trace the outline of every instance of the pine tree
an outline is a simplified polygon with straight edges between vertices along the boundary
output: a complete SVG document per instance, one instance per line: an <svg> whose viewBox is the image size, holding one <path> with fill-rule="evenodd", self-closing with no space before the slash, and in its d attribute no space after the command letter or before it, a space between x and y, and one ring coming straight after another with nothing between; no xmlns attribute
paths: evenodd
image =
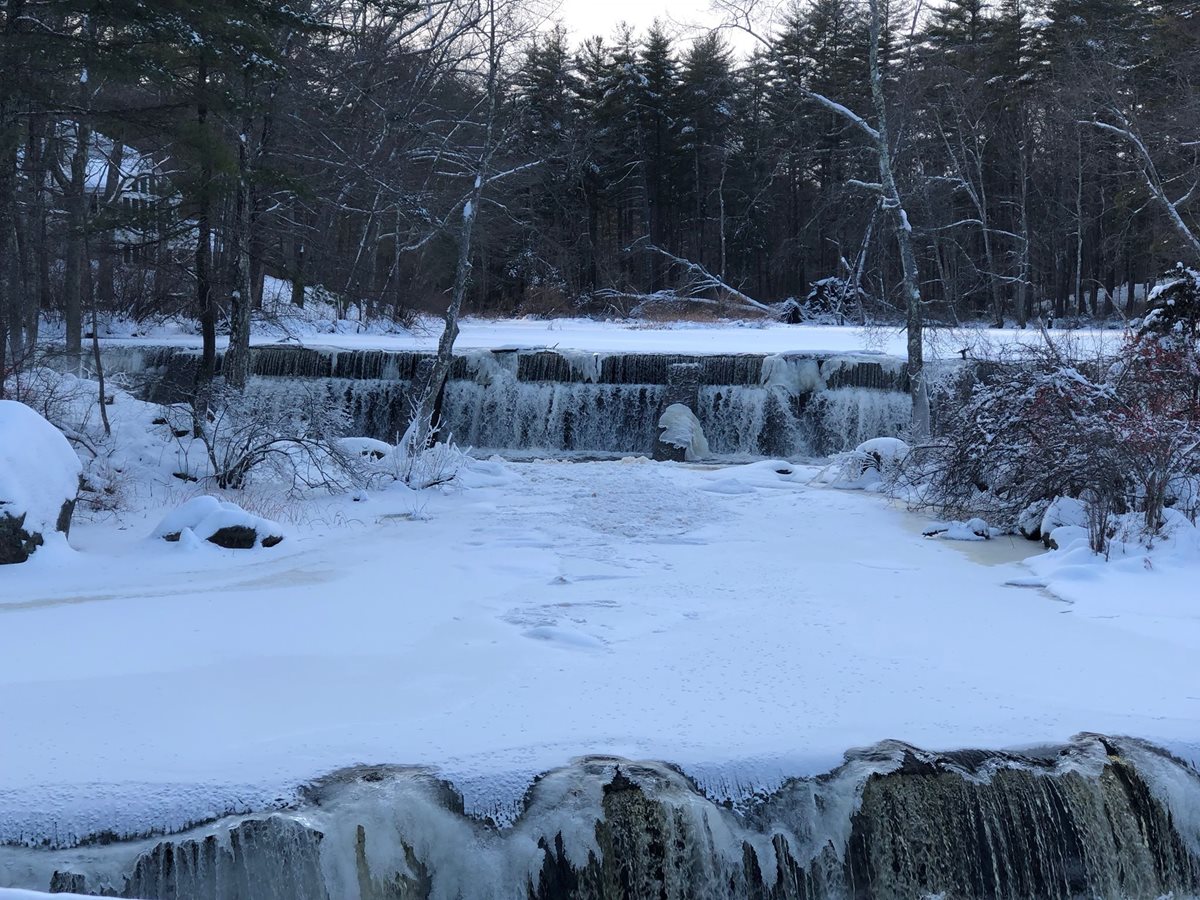
<svg viewBox="0 0 1200 900"><path fill-rule="evenodd" d="M724 277L726 268L724 188L732 145L731 127L735 90L730 51L715 32L696 40L684 55L681 70L680 99L680 148L687 165L683 188L692 202L685 222L681 248L688 257Z"/></svg>
<svg viewBox="0 0 1200 900"><path fill-rule="evenodd" d="M676 241L673 214L676 210L679 196L676 182L679 176L679 81L678 68L670 41L660 23L654 22L641 46L641 70L645 80L639 103L641 123L646 142L645 176L648 216L647 229L649 240L658 246L673 246ZM649 290L658 290L660 286L660 269L652 259Z"/></svg>

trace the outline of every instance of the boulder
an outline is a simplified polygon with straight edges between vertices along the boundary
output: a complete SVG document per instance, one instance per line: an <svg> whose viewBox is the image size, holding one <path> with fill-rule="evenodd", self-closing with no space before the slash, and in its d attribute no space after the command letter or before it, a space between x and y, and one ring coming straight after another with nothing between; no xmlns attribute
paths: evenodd
<svg viewBox="0 0 1200 900"><path fill-rule="evenodd" d="M19 402L0 400L0 564L24 563L54 533L66 535L69 531L82 469L79 458L63 433L32 409Z"/></svg>
<svg viewBox="0 0 1200 900"><path fill-rule="evenodd" d="M664 410L658 422L661 433L656 444L654 455L655 460L672 461L690 461L710 456L710 449L699 420L689 407L680 403L673 403Z"/></svg>
<svg viewBox="0 0 1200 900"><path fill-rule="evenodd" d="M1048 549L1057 549L1062 542L1051 538L1053 532L1060 527L1069 527L1081 529L1086 535L1088 524L1088 513L1085 504L1074 498L1060 496L1055 498L1047 507L1040 524L1040 534L1043 542Z"/></svg>
<svg viewBox="0 0 1200 900"><path fill-rule="evenodd" d="M863 462L863 470L871 468L881 472L889 470L904 460L910 450L910 446L902 440L894 437L881 437L868 440L857 446L854 452L861 455Z"/></svg>
<svg viewBox="0 0 1200 900"><path fill-rule="evenodd" d="M1052 501L1046 500L1039 500L1030 504L1021 511L1017 519L1017 529L1022 536L1031 541L1042 541L1042 522Z"/></svg>
<svg viewBox="0 0 1200 900"><path fill-rule="evenodd" d="M236 504L206 495L193 498L165 517L151 535L169 542L183 542L190 547L197 541L205 541L229 549L252 549L256 547L271 548L283 540L283 529L278 523L249 513Z"/></svg>

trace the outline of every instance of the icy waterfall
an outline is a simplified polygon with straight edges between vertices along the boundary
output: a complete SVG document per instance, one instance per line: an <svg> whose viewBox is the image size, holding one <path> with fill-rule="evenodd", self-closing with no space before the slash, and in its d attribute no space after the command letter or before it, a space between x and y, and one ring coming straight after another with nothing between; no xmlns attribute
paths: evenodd
<svg viewBox="0 0 1200 900"><path fill-rule="evenodd" d="M444 429L458 444L482 450L590 454L649 454L655 444L659 414L670 403L684 403L698 415L715 456L726 458L822 456L855 446L867 438L899 434L909 422L910 410L903 360L876 354L717 355L609 354L543 350L466 352L456 360L440 407ZM298 389L327 391L330 402L345 405L357 434L392 441L405 429L412 406L413 386L420 381L423 354L380 350L359 351L273 346L253 350L251 390L260 404L288 407ZM171 403L186 396L199 358L194 350L115 345L103 351L108 373L126 379L147 399Z"/></svg>
<svg viewBox="0 0 1200 900"><path fill-rule="evenodd" d="M52 847L0 846L0 884L162 900L570 900L684 900L690 898L813 900L828 898L1124 898L1193 897L1200 891L1200 776L1183 762L1140 742L1084 734L1068 745L1018 753L975 751L932 753L894 742L852 752L838 769L816 777L790 778L729 794L673 766L605 757L584 758L536 779L511 817L500 823L468 815L455 788L424 770L368 766L342 771L309 785L294 808L217 820L180 834Z"/></svg>

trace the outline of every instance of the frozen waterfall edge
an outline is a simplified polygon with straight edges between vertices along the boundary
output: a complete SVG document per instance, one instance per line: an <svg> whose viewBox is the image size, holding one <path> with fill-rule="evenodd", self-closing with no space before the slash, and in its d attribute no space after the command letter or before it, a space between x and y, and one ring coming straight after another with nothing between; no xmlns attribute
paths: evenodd
<svg viewBox="0 0 1200 900"><path fill-rule="evenodd" d="M1083 734L1069 743L1020 753L976 750L933 753L893 741L850 752L842 765L828 773L720 798L672 765L604 757L586 757L540 776L527 790L519 816L505 827L467 815L455 788L422 769L362 766L332 774L305 787L295 808L223 818L178 834L57 848L0 847L0 884L130 897L229 900L455 898L536 898L542 900L714 897L755 898L1043 897L1047 898L1200 896L1200 775L1189 765L1146 742Z"/></svg>

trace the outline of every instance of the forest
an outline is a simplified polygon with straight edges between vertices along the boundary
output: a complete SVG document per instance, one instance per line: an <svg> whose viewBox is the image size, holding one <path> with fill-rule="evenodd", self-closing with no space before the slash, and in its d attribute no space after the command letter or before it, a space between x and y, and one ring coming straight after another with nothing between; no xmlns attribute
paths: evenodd
<svg viewBox="0 0 1200 900"><path fill-rule="evenodd" d="M911 292L925 321L1007 323L1136 316L1156 275L1179 261L1199 262L1200 8L1189 0L998 0L942 0L931 6L907 0L805 0L760 23L734 0L719 0L729 25L696 36L656 25L643 34L618 24L610 34L577 40L518 0L158 0L4 0L0 10L0 370L19 365L47 321L61 328L69 353L104 319L174 316L197 321L208 345L216 333L246 334L267 275L290 283L292 303L317 296L364 318L457 308L482 314L632 314L660 303L679 314L684 302L842 324L902 318ZM878 132L888 155L890 188L880 183ZM908 266L896 232L911 234Z"/></svg>

